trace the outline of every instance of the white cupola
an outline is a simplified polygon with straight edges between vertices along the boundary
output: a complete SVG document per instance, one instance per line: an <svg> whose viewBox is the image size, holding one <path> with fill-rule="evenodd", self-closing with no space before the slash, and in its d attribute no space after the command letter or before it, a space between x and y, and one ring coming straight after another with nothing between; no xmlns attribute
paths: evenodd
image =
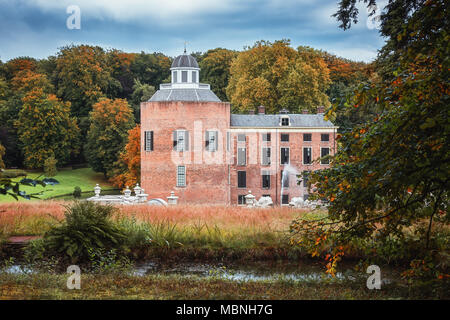
<svg viewBox="0 0 450 320"><path fill-rule="evenodd" d="M186 53L186 48L183 54L175 58L170 69L171 70L172 88L199 88L199 73L200 69L196 60L194 57Z"/></svg>

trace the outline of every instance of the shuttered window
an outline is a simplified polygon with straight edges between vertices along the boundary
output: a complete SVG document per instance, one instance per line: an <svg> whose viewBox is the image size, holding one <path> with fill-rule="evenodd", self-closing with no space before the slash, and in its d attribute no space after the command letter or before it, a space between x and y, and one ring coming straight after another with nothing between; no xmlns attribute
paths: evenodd
<svg viewBox="0 0 450 320"><path fill-rule="evenodd" d="M205 134L205 149L208 151L213 152L218 150L218 131L206 131Z"/></svg>
<svg viewBox="0 0 450 320"><path fill-rule="evenodd" d="M246 188L246 171L239 171L237 172L238 176L238 188Z"/></svg>
<svg viewBox="0 0 450 320"><path fill-rule="evenodd" d="M189 149L189 132L186 130L175 130L173 133L173 150L176 151L188 151Z"/></svg>
<svg viewBox="0 0 450 320"><path fill-rule="evenodd" d="M144 150L147 151L153 151L153 131L145 131L144 136Z"/></svg>

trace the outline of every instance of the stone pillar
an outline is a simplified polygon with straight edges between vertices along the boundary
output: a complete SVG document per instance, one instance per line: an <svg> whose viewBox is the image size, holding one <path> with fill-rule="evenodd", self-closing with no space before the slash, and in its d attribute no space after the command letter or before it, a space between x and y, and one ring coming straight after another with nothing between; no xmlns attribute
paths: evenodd
<svg viewBox="0 0 450 320"><path fill-rule="evenodd" d="M251 190L247 191L249 192L245 197L247 206L254 206L256 201L255 198L255 197L251 192Z"/></svg>
<svg viewBox="0 0 450 320"><path fill-rule="evenodd" d="M169 195L167 198L168 205L175 205L177 204L178 196L175 196L174 191L171 191L170 197Z"/></svg>

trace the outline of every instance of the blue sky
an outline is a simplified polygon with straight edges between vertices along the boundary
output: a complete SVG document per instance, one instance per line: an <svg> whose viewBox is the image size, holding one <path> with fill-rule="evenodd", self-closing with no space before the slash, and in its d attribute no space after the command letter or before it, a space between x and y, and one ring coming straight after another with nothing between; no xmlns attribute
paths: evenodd
<svg viewBox="0 0 450 320"><path fill-rule="evenodd" d="M349 30L344 31L338 28L338 22L330 16L337 10L337 0L129 0L0 0L0 60L5 61L18 56L29 56L37 58L44 58L57 52L59 47L70 44L89 44L118 49L128 52L160 52L172 56L181 54L186 40L189 52L202 51L219 47L240 50L258 40L290 39L293 47L304 45L327 51L349 59L369 62L375 58L384 41L368 21L366 8L360 6L360 22ZM70 15L65 11L69 5L78 5L81 11L81 29L69 30L66 26L66 21Z"/></svg>

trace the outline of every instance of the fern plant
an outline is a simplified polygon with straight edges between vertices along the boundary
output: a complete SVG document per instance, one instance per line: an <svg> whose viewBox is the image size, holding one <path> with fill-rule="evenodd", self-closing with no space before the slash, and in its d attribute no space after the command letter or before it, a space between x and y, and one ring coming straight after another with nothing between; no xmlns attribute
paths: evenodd
<svg viewBox="0 0 450 320"><path fill-rule="evenodd" d="M125 245L126 236L125 232L114 223L111 218L116 209L114 207L102 205L86 201L81 202L76 202L69 206L66 206L65 219L60 225L49 230L44 236L46 247L52 251L65 255L74 263L78 261L87 261L89 257L89 252L93 249L103 249L107 250L114 249L121 251L125 250Z"/></svg>

